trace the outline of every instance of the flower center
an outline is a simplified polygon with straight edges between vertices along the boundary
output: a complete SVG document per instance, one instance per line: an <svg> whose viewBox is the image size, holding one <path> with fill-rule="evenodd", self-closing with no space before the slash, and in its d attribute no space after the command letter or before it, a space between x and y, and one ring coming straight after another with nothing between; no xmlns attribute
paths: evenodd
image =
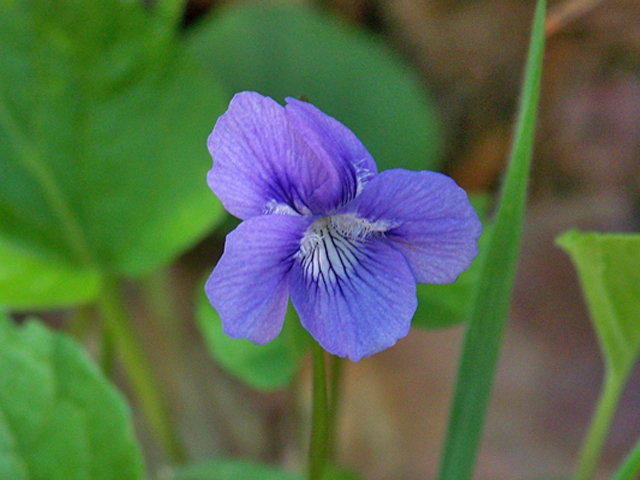
<svg viewBox="0 0 640 480"><path fill-rule="evenodd" d="M309 228L302 239L300 249L296 256L301 263L306 278L317 283L334 284L341 280L349 278L364 253L363 248L366 239L374 235L381 235L391 227L384 221L371 222L351 214L342 214L322 217L315 221Z"/></svg>

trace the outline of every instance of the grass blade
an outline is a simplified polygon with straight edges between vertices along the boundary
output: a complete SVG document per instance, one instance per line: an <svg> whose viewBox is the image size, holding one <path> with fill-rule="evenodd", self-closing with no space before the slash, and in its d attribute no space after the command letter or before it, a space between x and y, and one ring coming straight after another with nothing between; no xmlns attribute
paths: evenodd
<svg viewBox="0 0 640 480"><path fill-rule="evenodd" d="M544 47L544 24L546 8L546 0L538 0L536 8L522 94L513 147L489 245L481 261L481 272L468 325L462 353L453 405L439 475L440 480L463 480L471 478L481 438L485 415L489 400L505 323L508 313L515 270L518 258L534 138Z"/></svg>

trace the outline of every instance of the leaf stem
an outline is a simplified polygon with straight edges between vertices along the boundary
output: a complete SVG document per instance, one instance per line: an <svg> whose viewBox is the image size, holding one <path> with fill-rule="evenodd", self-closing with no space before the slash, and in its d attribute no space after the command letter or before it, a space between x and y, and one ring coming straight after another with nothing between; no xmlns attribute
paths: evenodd
<svg viewBox="0 0 640 480"><path fill-rule="evenodd" d="M109 338L114 343L130 381L133 390L149 423L172 460L177 463L183 463L185 456L184 451L179 441L165 404L147 358L140 346L131 325L120 295L118 279L111 277L105 277L102 292L99 301L99 305L103 327Z"/></svg>
<svg viewBox="0 0 640 480"><path fill-rule="evenodd" d="M325 358L324 350L316 341L312 341L313 383L313 394L312 417L311 435L309 455L309 480L321 480L327 460L329 424L327 394L327 384Z"/></svg>
<svg viewBox="0 0 640 480"><path fill-rule="evenodd" d="M592 477L601 455L602 448L619 401L624 385L624 377L620 377L607 372L605 376L604 384L600 394L595 412L593 416L579 456L575 471L574 480L587 480Z"/></svg>

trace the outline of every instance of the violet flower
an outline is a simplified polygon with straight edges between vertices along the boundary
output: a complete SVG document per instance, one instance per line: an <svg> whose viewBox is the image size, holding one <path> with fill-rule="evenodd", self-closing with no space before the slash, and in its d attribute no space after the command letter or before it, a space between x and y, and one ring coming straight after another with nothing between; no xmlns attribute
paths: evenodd
<svg viewBox="0 0 640 480"><path fill-rule="evenodd" d="M453 283L476 256L481 224L464 191L445 175L426 171L389 170L378 174L373 158L351 130L308 103L288 97L286 108L252 91L237 94L207 140L214 162L206 180L229 212L244 221L227 236L224 253L206 284L207 296L220 315L225 333L234 338L247 338L258 344L269 342L281 332L289 295L303 325L327 352L356 361L391 346L408 333L417 305L416 283Z"/></svg>

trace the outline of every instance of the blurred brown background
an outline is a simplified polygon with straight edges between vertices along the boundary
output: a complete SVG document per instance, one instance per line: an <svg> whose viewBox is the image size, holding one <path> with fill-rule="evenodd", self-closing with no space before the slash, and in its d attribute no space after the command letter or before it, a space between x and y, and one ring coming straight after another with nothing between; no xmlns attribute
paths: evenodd
<svg viewBox="0 0 640 480"><path fill-rule="evenodd" d="M572 227L608 231L638 230L638 178L640 159L640 4L637 0L569 1L551 2L542 97L532 183L519 275L488 422L475 477L480 480L568 478L595 402L602 373L600 356L569 258L552 243L557 234ZM343 18L379 34L416 68L439 105L446 127L447 171L469 191L496 191L508 151L534 4L531 0L326 0L315 3ZM433 478L437 470L463 328L432 332L414 331L390 350L346 367L344 402L341 412L339 459L369 480L408 480ZM166 324L139 329L157 366L192 457L203 459L222 454L261 459L300 468L304 461L305 430L296 426L305 417L308 388L304 373L295 393L258 394L231 379L208 358L195 326ZM606 478L640 434L640 372L636 368L607 442L600 478ZM191 318L191 298L196 279L211 268L221 246L210 239L183 258L173 271L174 286L183 300L184 317ZM191 0L188 12L189 20L232 1ZM146 444L151 466L163 463L156 445Z"/></svg>

